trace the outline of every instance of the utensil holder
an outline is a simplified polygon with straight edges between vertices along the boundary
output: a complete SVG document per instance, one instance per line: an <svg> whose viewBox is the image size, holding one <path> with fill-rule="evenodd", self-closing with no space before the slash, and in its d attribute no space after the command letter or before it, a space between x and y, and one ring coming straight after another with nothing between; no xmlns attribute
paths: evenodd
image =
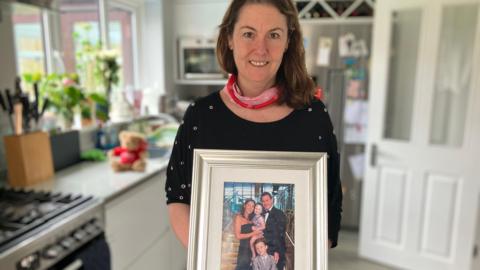
<svg viewBox="0 0 480 270"><path fill-rule="evenodd" d="M24 187L40 183L49 179L54 175L51 146L48 133L42 132L34 132L25 134L8 136L4 136L4 142L7 162L8 182L11 187Z"/></svg>

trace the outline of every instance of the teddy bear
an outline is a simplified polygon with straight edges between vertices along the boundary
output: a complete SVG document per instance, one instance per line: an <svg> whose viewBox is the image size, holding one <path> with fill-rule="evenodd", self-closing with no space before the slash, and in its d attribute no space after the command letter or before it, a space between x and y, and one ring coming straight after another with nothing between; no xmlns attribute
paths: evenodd
<svg viewBox="0 0 480 270"><path fill-rule="evenodd" d="M132 170L135 171L143 172L146 166L147 148L147 142L143 135L136 132L128 131L122 131L119 135L120 146L113 149L109 152L109 157L111 161L111 166L115 172Z"/></svg>

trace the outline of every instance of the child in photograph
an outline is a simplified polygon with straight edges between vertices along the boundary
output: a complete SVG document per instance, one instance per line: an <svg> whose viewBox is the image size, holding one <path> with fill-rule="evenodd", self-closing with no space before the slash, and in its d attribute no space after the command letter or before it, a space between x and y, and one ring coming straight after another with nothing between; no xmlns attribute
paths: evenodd
<svg viewBox="0 0 480 270"><path fill-rule="evenodd" d="M254 210L254 216L251 221L252 221L253 225L252 230L257 231L263 231L265 228L265 220L263 216L262 215L263 211L263 207L261 203L256 203ZM252 254L252 261L255 257L255 248L254 244L256 240L263 237L263 233L262 233L251 236L250 243Z"/></svg>
<svg viewBox="0 0 480 270"><path fill-rule="evenodd" d="M268 254L267 252L268 246L267 246L265 238L259 238L254 242L254 246L258 255L253 259L252 266L253 270L277 270L276 264L273 256Z"/></svg>

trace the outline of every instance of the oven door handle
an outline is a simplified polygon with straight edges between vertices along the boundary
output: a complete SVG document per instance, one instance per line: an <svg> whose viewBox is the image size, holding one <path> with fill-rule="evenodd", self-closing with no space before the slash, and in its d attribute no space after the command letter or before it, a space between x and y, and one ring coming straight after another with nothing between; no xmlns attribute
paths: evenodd
<svg viewBox="0 0 480 270"><path fill-rule="evenodd" d="M64 268L64 270L77 270L82 268L83 264L82 260L81 259L77 259Z"/></svg>

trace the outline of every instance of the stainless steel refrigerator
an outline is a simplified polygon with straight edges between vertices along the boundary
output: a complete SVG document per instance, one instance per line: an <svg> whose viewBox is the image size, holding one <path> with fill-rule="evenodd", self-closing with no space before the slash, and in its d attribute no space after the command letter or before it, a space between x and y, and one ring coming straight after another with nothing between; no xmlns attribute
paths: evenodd
<svg viewBox="0 0 480 270"><path fill-rule="evenodd" d="M339 150L341 157L341 178L344 197L343 201L342 228L358 230L359 224L362 182L365 163L364 157L366 132L368 125L367 121L368 109L368 92L369 60L371 45L372 23L357 23L339 24L329 23L321 24L304 22L302 26L304 37L304 44L306 48L306 59L308 72L316 79L317 85L324 90L324 100L329 110L337 138Z"/></svg>

